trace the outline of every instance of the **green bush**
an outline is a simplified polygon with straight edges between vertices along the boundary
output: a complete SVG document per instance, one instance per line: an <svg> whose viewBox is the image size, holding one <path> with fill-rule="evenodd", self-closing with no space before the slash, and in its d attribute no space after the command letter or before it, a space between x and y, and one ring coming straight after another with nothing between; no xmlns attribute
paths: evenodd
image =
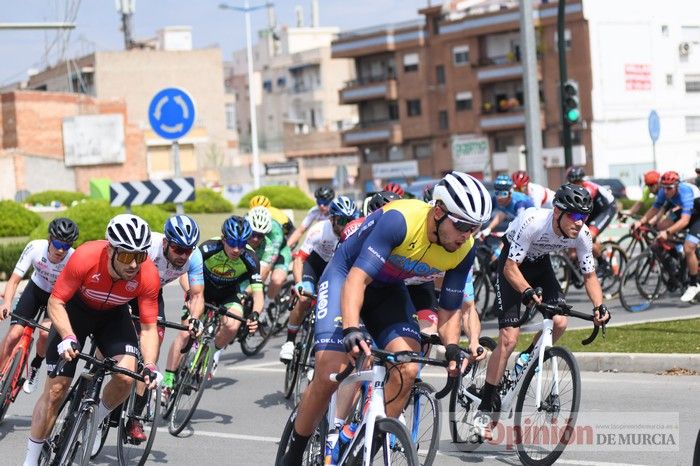
<svg viewBox="0 0 700 466"><path fill-rule="evenodd" d="M0 202L0 211L2 214L0 217L0 237L24 236L29 234L35 227L41 223L41 217L37 214L27 209L21 205L13 201L8 200L4 200Z"/></svg>
<svg viewBox="0 0 700 466"><path fill-rule="evenodd" d="M10 243L6 244L0 245L0 279L7 280L14 270L15 266L21 255L26 245L21 243Z"/></svg>
<svg viewBox="0 0 700 466"><path fill-rule="evenodd" d="M24 200L24 203L31 205L39 204L44 205L50 205L52 202L57 201L66 206L71 206L74 201L79 201L87 198L85 193L55 190L50 190L32 194Z"/></svg>
<svg viewBox="0 0 700 466"><path fill-rule="evenodd" d="M184 209L186 214L201 213L231 213L234 206L219 193L207 188L197 188L195 191L195 201L184 202ZM161 206L162 209L171 212L176 212L175 204L169 203Z"/></svg>
<svg viewBox="0 0 700 466"><path fill-rule="evenodd" d="M238 207L244 208L248 209L250 200L253 196L260 195L264 195L270 199L272 206L282 209L297 209L301 210L308 209L314 206L316 203L297 187L281 186L266 186L250 192L243 196L239 202Z"/></svg>
<svg viewBox="0 0 700 466"><path fill-rule="evenodd" d="M88 200L70 208L60 215L71 219L77 223L81 233L75 244L76 246L90 240L103 239L108 221L114 216L126 211L124 207L111 207L107 200ZM148 206L134 206L131 211L148 222L153 231L162 232L164 224L170 214L157 206L150 205ZM48 222L43 222L31 232L30 239L46 238L47 234Z"/></svg>

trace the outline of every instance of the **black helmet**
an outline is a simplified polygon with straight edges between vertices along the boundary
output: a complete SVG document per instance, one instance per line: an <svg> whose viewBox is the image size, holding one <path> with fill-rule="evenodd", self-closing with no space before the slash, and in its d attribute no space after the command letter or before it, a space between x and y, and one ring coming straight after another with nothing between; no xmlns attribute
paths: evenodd
<svg viewBox="0 0 700 466"><path fill-rule="evenodd" d="M401 199L401 196L391 191L381 191L374 194L370 199L367 205L366 210L367 210L366 215L368 215L378 209L382 207L388 203L394 200Z"/></svg>
<svg viewBox="0 0 700 466"><path fill-rule="evenodd" d="M583 168L578 166L572 166L567 172L567 181L574 182L583 180L586 175Z"/></svg>
<svg viewBox="0 0 700 466"><path fill-rule="evenodd" d="M431 184L427 186L426 186L423 191L423 201L427 203L431 201L432 201L433 193L435 185Z"/></svg>
<svg viewBox="0 0 700 466"><path fill-rule="evenodd" d="M553 200L553 206L567 212L577 212L585 214L590 214L593 208L592 199L589 192L583 187L572 184L563 184L557 191Z"/></svg>
<svg viewBox="0 0 700 466"><path fill-rule="evenodd" d="M329 202L335 197L335 193L333 189L327 186L322 186L315 190L314 195L317 201L320 200L324 200Z"/></svg>
<svg viewBox="0 0 700 466"><path fill-rule="evenodd" d="M75 222L67 218L60 217L51 221L48 227L48 233L53 238L68 243L72 243L79 237L79 228Z"/></svg>

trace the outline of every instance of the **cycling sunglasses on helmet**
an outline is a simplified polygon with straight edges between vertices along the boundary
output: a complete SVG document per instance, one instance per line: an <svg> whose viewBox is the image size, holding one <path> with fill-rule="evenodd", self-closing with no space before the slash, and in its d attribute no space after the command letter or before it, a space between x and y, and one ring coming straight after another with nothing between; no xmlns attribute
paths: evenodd
<svg viewBox="0 0 700 466"><path fill-rule="evenodd" d="M245 248L247 241L238 240L227 237L222 238L228 246L232 248L241 249Z"/></svg>
<svg viewBox="0 0 700 466"><path fill-rule="evenodd" d="M136 252L120 250L117 250L115 254L116 260L123 264L131 264L134 260L138 264L143 263L148 257L148 253L144 251L140 252Z"/></svg>
<svg viewBox="0 0 700 466"><path fill-rule="evenodd" d="M69 250L72 246L72 242L65 242L55 239L52 238L50 241L51 245L57 250L61 250L65 251Z"/></svg>
<svg viewBox="0 0 700 466"><path fill-rule="evenodd" d="M574 222L580 221L584 221L588 218L588 214L577 212L567 212L567 215L570 220Z"/></svg>

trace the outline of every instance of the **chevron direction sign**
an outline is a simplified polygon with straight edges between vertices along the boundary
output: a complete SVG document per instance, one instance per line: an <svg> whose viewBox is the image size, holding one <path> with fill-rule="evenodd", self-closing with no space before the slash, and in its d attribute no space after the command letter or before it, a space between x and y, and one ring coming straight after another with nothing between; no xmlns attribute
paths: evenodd
<svg viewBox="0 0 700 466"><path fill-rule="evenodd" d="M171 202L179 204L188 201L194 200L195 196L194 189L195 185L193 177L185 177L181 178L176 178L159 180L137 181L117 183L110 184L110 202L111 206L126 206L150 204L159 204Z"/></svg>

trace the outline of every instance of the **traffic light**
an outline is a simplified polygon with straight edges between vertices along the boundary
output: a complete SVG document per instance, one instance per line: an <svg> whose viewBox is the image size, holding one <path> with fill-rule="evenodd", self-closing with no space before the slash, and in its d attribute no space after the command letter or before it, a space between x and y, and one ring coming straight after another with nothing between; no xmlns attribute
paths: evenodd
<svg viewBox="0 0 700 466"><path fill-rule="evenodd" d="M581 113L579 105L578 83L573 80L567 80L563 86L563 100L564 114L566 121L570 124L575 124L579 122L581 118Z"/></svg>

